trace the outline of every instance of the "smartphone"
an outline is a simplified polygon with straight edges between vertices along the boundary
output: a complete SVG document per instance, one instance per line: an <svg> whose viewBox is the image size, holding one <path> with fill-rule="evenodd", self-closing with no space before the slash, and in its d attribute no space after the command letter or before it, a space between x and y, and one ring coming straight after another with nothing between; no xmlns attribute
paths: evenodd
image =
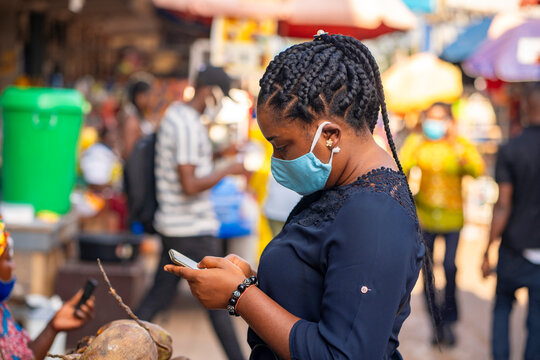
<svg viewBox="0 0 540 360"><path fill-rule="evenodd" d="M169 255L172 262L177 265L186 267L197 270L199 269L197 265L198 263L177 251L173 249L169 249Z"/></svg>
<svg viewBox="0 0 540 360"><path fill-rule="evenodd" d="M80 299L75 308L75 312L80 309L81 306L86 303L89 298L90 298L98 284L97 280L96 280L92 278L88 278L83 289L83 293Z"/></svg>

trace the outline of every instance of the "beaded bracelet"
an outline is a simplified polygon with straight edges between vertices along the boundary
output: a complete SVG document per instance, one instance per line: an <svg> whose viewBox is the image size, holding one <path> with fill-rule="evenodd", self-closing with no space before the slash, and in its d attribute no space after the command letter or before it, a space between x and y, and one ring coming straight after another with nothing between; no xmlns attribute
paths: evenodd
<svg viewBox="0 0 540 360"><path fill-rule="evenodd" d="M253 285L258 286L258 279L254 276L250 276L243 281L232 294L232 296L229 300L229 302L227 306L227 310L231 316L239 316L236 310L236 306L239 299L242 295L249 287Z"/></svg>

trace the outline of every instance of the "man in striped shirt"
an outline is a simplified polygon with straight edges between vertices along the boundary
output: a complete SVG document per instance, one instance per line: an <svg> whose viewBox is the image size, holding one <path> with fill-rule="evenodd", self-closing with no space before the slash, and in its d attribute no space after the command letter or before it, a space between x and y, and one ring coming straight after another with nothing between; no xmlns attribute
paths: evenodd
<svg viewBox="0 0 540 360"><path fill-rule="evenodd" d="M221 68L206 66L197 75L194 97L186 103L174 102L168 107L163 118L157 135L155 165L156 191L158 206L155 216L154 225L162 240L162 251L160 263L157 268L153 286L142 302L137 312L141 320L151 320L157 312L169 306L176 294L177 285L180 278L163 270L164 265L171 263L167 251L172 248L177 250L196 261L200 261L205 256L223 256L222 243L216 237L219 226L209 195L209 190L225 176L245 173L243 165L238 163L217 171L213 170L213 153L207 129L200 121L201 114L211 106L216 106L220 101L219 96L228 94L231 80ZM229 359L243 359L241 351L228 315L225 311L213 310L209 311L211 321Z"/></svg>

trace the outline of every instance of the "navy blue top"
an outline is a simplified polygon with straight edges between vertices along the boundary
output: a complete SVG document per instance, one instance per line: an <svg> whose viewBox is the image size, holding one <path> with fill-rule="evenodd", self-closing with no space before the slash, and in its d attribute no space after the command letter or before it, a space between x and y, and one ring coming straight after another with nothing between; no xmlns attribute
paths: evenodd
<svg viewBox="0 0 540 360"><path fill-rule="evenodd" d="M519 253L529 248L540 248L540 233L539 229L540 217L540 188L539 184L540 172L540 126L532 126L524 129L523 133L499 148L496 165L495 178L498 183L509 183L513 185L512 200L512 209L510 217L502 235L501 246Z"/></svg>
<svg viewBox="0 0 540 360"><path fill-rule="evenodd" d="M415 209L408 194L406 178L398 172L384 167L370 172L351 184L317 192L302 199L292 212L282 231L271 241L262 254L258 271L260 289L291 313L301 318L292 328L289 343L292 359L313 359L402 359L398 351L398 334L403 322L410 313L410 294L417 280L424 253ZM250 328L247 341L253 349L251 359L257 360L277 358Z"/></svg>

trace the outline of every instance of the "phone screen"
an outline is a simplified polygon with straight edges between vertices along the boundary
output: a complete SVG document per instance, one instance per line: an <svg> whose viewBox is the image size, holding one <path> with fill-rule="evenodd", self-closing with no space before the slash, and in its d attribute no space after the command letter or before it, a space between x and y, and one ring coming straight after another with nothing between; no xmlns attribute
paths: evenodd
<svg viewBox="0 0 540 360"><path fill-rule="evenodd" d="M173 249L169 249L169 255L171 259L171 260L174 264L186 267L197 270L199 269L196 262L188 257Z"/></svg>

